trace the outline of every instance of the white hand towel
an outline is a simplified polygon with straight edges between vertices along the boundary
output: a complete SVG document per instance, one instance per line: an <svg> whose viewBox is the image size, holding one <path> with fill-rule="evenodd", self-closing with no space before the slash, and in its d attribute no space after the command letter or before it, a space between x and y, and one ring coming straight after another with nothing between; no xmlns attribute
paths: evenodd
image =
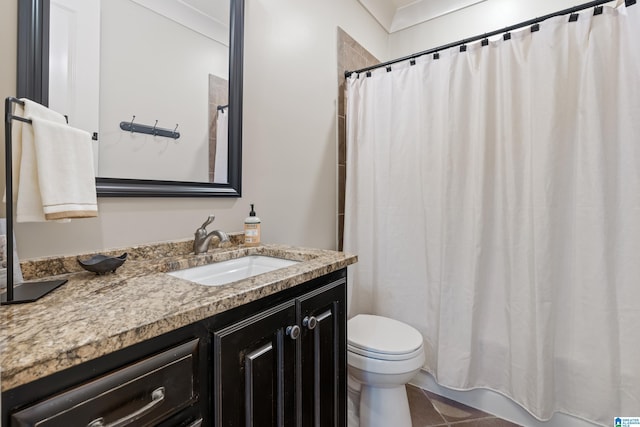
<svg viewBox="0 0 640 427"><path fill-rule="evenodd" d="M42 206L41 194L38 177L38 167L36 162L34 129L31 124L13 120L12 124L13 170L14 199L16 203L16 222L40 222L46 220ZM20 99L25 103L24 107L16 105L14 115L33 120L39 118L62 124L66 123L64 116L39 104L27 99Z"/></svg>
<svg viewBox="0 0 640 427"><path fill-rule="evenodd" d="M33 117L32 122L35 144L35 153L42 204L45 220L97 217L97 202L91 138L89 133L60 123Z"/></svg>

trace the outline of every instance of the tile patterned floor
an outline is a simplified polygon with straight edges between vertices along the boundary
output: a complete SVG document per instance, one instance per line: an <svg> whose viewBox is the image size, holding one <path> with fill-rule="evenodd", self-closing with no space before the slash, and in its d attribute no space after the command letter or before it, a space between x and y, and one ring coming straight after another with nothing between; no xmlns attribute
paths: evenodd
<svg viewBox="0 0 640 427"><path fill-rule="evenodd" d="M407 385L407 391L411 413L413 427L517 427L518 425L486 413L413 386Z"/></svg>

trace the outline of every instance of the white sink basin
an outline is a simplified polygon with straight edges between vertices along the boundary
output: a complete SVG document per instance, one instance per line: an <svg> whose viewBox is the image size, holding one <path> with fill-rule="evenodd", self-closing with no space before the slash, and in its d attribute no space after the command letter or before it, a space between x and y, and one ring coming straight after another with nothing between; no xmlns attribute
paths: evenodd
<svg viewBox="0 0 640 427"><path fill-rule="evenodd" d="M168 273L169 275L187 280L204 285L211 286L217 286L222 285L286 267L297 264L299 262L279 258L257 255L252 255L239 258L181 270Z"/></svg>

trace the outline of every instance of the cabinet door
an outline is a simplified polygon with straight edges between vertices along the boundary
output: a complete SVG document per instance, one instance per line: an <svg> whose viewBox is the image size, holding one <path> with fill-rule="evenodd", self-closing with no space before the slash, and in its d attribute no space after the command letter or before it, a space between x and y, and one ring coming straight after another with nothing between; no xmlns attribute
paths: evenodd
<svg viewBox="0 0 640 427"><path fill-rule="evenodd" d="M302 414L302 426L307 427L346 427L346 289L345 280L341 279L298 298L302 331L301 354L301 392L299 396Z"/></svg>
<svg viewBox="0 0 640 427"><path fill-rule="evenodd" d="M274 426L283 427L295 425L295 412L296 342L293 338L296 334L296 330L290 335L291 327L299 328L296 323L296 312L295 301L290 301L218 331L214 332L214 381L213 396L215 425L219 427L251 427Z"/></svg>

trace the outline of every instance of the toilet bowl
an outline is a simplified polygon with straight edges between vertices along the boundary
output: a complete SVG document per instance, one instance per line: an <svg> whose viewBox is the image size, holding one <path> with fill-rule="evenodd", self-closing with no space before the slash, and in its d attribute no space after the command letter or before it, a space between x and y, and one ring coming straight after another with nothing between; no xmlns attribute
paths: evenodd
<svg viewBox="0 0 640 427"><path fill-rule="evenodd" d="M360 384L360 402L359 411L360 427L412 427L405 385L413 378L424 364L425 358L422 336L415 328L396 320L380 316L360 314L349 320L347 327L348 342L347 349L347 360L349 375Z"/></svg>

